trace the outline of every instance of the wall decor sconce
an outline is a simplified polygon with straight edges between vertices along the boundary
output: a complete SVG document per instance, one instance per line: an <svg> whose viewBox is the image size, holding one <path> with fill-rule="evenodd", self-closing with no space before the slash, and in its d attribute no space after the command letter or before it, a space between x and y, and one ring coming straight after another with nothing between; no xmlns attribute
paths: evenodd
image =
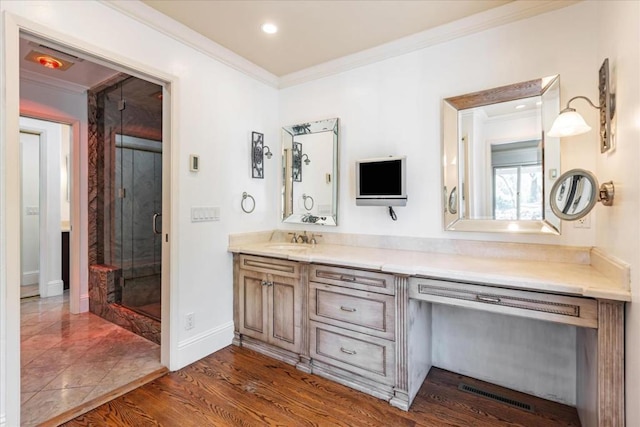
<svg viewBox="0 0 640 427"><path fill-rule="evenodd" d="M251 152L252 162L252 178L263 179L264 177L264 162L263 164L264 157L270 160L273 154L268 146L264 145L264 137L262 133L252 132L252 148Z"/></svg>
<svg viewBox="0 0 640 427"><path fill-rule="evenodd" d="M605 152L611 148L611 122L615 112L615 95L610 93L609 72L608 58L604 60L599 72L599 104L595 105L590 99L584 96L575 96L568 101L566 108L561 111L559 115L555 120L547 135L553 137L562 137L573 136L585 133L591 130L581 115L575 109L570 107L571 102L577 99L584 99L593 107L599 110L600 114L600 143L601 153Z"/></svg>
<svg viewBox="0 0 640 427"><path fill-rule="evenodd" d="M294 141L292 147L292 177L294 182L302 182L302 176L302 144Z"/></svg>

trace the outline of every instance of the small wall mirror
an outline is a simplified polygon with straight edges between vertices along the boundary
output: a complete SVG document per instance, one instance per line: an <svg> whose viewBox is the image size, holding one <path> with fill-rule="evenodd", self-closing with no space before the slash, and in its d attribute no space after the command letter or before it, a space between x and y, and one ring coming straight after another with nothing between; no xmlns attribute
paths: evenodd
<svg viewBox="0 0 640 427"><path fill-rule="evenodd" d="M560 170L560 140L546 136L544 131L550 127L560 108L559 76L553 76L445 99L443 104L443 148L444 218L446 230L491 232L560 233L560 220L553 212L548 203L550 190Z"/></svg>
<svg viewBox="0 0 640 427"><path fill-rule="evenodd" d="M613 203L614 191L613 182L608 182L604 183L599 187L598 182L594 174L588 171L581 169L574 169L562 174L551 189L550 198L550 206L555 215L563 220L574 221L584 217L593 209L597 201L601 201L606 206L611 206Z"/></svg>
<svg viewBox="0 0 640 427"><path fill-rule="evenodd" d="M282 221L286 223L327 225L333 226L337 225L338 153L339 127L339 118L330 119L282 127L283 182L282 195Z"/></svg>

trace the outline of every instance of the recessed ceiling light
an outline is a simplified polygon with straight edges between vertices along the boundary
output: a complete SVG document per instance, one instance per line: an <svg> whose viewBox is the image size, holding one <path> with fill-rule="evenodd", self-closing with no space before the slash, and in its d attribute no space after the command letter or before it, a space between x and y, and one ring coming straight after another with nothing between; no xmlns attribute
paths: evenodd
<svg viewBox="0 0 640 427"><path fill-rule="evenodd" d="M524 104L520 104L515 107L517 109L522 109L526 107L526 105Z"/></svg>
<svg viewBox="0 0 640 427"><path fill-rule="evenodd" d="M278 27L274 24L270 23L266 23L261 26L262 31L268 34L274 34L278 31Z"/></svg>

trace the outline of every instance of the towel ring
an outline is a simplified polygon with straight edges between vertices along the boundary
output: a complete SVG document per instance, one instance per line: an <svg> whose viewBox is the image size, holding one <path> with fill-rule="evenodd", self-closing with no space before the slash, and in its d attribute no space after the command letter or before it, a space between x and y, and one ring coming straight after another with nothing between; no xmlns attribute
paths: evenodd
<svg viewBox="0 0 640 427"><path fill-rule="evenodd" d="M243 192L242 196L241 207L244 212L248 214L252 213L254 211L256 203L254 197L247 193L248 192ZM249 209L245 208L245 200L247 199L251 199L252 203L252 207Z"/></svg>
<svg viewBox="0 0 640 427"><path fill-rule="evenodd" d="M304 208L309 211L313 209L314 205L314 199L310 196L306 196L308 195L304 194L302 195ZM307 205L307 200L310 199L311 201L311 205L309 208Z"/></svg>

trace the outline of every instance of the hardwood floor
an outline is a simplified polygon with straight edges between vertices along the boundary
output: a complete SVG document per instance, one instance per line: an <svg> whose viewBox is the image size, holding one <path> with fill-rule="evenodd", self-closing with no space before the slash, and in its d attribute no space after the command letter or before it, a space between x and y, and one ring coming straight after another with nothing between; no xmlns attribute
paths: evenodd
<svg viewBox="0 0 640 427"><path fill-rule="evenodd" d="M575 409L435 368L431 371L408 413L391 407L388 403L311 374L302 373L291 366L243 348L230 346L180 370L164 376L66 423L66 427L87 426L240 426L283 425L290 426L472 426L484 427L509 426L580 426ZM532 405L536 412L530 412L457 390L460 381Z"/></svg>

